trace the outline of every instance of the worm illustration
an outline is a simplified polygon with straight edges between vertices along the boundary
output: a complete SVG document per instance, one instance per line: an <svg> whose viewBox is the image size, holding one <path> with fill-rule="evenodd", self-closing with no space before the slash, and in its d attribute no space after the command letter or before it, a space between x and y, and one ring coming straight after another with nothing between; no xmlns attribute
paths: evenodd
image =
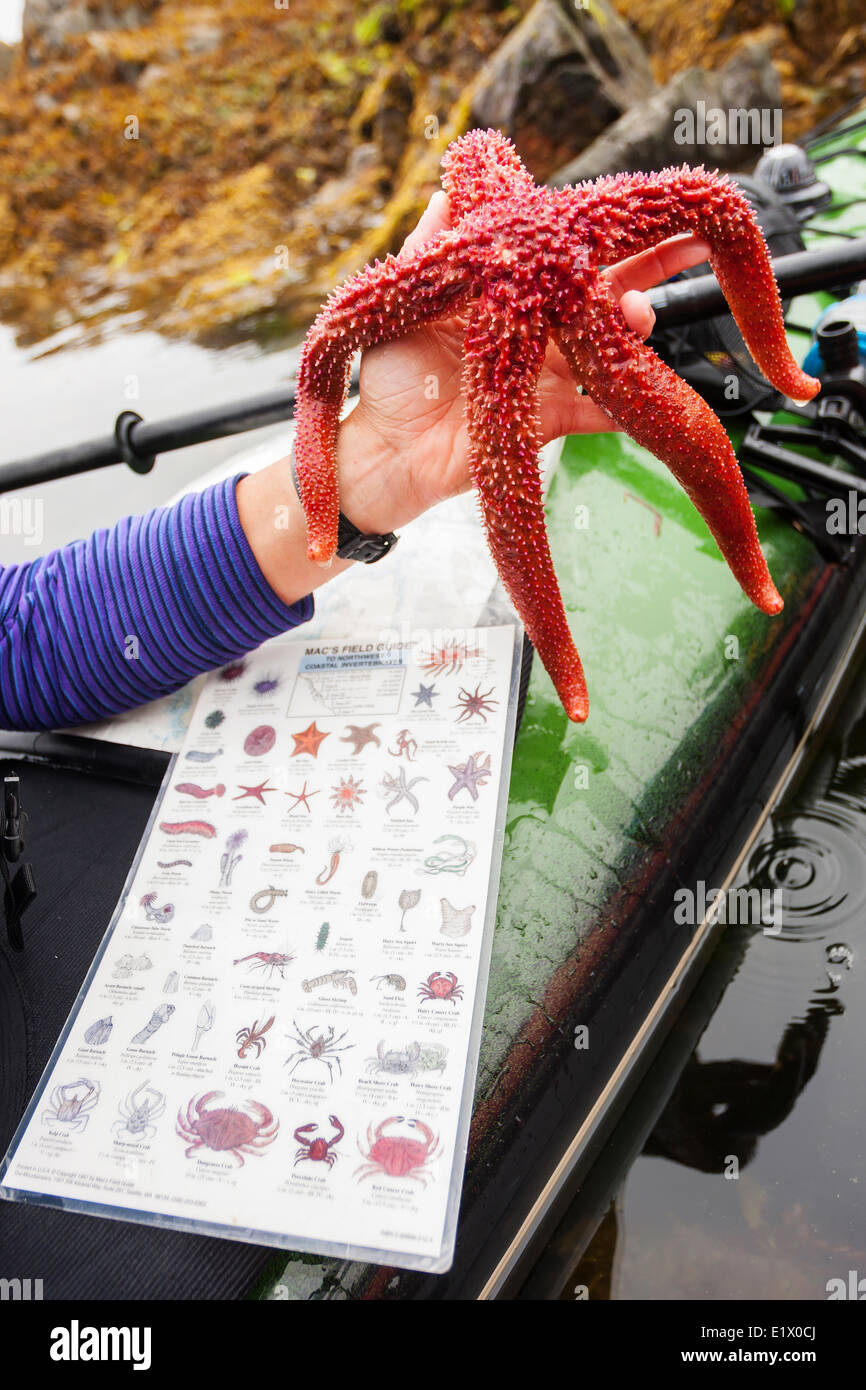
<svg viewBox="0 0 866 1390"><path fill-rule="evenodd" d="M215 828L211 823L200 820L192 820L180 822L161 822L159 828L165 833L171 835L194 835L209 839L214 838L216 834Z"/></svg>
<svg viewBox="0 0 866 1390"><path fill-rule="evenodd" d="M249 905L252 912L258 914L265 914L272 908L277 898L288 896L287 891L270 886L254 894Z"/></svg>
<svg viewBox="0 0 866 1390"><path fill-rule="evenodd" d="M315 880L316 884L322 886L328 883L339 867L341 855L347 848L346 844L338 840L333 840L330 844L331 856L329 864L325 866Z"/></svg>
<svg viewBox="0 0 866 1390"><path fill-rule="evenodd" d="M170 861L157 861L159 869L170 869L174 867L181 866L191 867L193 862L183 858Z"/></svg>
<svg viewBox="0 0 866 1390"><path fill-rule="evenodd" d="M156 901L158 895L154 892L148 892L140 899L140 904L144 909L147 920L167 924L173 918L175 909L173 904L165 903L162 907L158 907Z"/></svg>
<svg viewBox="0 0 866 1390"><path fill-rule="evenodd" d="M223 796L225 792L225 785L219 784L213 788L206 789L192 782L184 782L178 784L175 789L180 794L191 796L197 799L201 800L213 797L219 798Z"/></svg>
<svg viewBox="0 0 866 1390"><path fill-rule="evenodd" d="M186 759L203 763L211 761L223 754L225 749L221 748L211 752L200 750L190 750L185 754Z"/></svg>
<svg viewBox="0 0 866 1390"><path fill-rule="evenodd" d="M305 851L302 846L288 842L276 843L269 846L269 853L273 854L280 853L291 853L297 851L303 854Z"/></svg>

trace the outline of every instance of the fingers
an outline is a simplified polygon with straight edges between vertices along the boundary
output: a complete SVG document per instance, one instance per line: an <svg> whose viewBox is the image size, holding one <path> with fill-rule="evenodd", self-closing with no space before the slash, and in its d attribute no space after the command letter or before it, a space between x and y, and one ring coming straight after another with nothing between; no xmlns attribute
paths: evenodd
<svg viewBox="0 0 866 1390"><path fill-rule="evenodd" d="M416 227L409 233L401 249L401 254L414 252L421 245L435 235L450 227L450 211L447 195L441 190L437 190L432 196Z"/></svg>
<svg viewBox="0 0 866 1390"><path fill-rule="evenodd" d="M598 433L618 431L619 427L606 412L587 395L580 395L576 393L570 402L567 417L564 423L564 428L555 436L579 433Z"/></svg>
<svg viewBox="0 0 866 1390"><path fill-rule="evenodd" d="M655 324L656 317L650 301L647 295L641 291L632 289L626 291L621 298L620 305L628 326L642 338L647 338L651 333Z"/></svg>
<svg viewBox="0 0 866 1390"><path fill-rule="evenodd" d="M683 271L708 259L710 252L709 244L692 235L688 234L668 239L655 247L631 257L610 268L603 273L617 298L621 298L629 290L645 290Z"/></svg>
<svg viewBox="0 0 866 1390"><path fill-rule="evenodd" d="M649 336L655 324L655 315L648 297L643 291L707 259L710 253L708 243L688 234L669 239L657 246L623 261L602 273L620 304L629 327L644 339Z"/></svg>

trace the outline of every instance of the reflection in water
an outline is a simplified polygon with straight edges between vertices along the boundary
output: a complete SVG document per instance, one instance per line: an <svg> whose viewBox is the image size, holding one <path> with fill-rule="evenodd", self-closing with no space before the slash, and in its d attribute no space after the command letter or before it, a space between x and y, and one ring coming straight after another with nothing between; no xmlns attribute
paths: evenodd
<svg viewBox="0 0 866 1390"><path fill-rule="evenodd" d="M756 1151L759 1138L774 1130L789 1116L800 1093L815 1073L828 1030L831 1009L810 1007L805 1020L791 1022L781 1039L774 1063L763 1064L734 1060L702 1062L697 1051L690 1057L671 1098L643 1149L645 1155L659 1156L706 1173L724 1173L734 1157L740 1170L750 1162Z"/></svg>
<svg viewBox="0 0 866 1390"><path fill-rule="evenodd" d="M797 800L773 816L749 860L742 885L781 893L781 930L730 926L718 951L727 988L681 1072L608 1214L582 1254L578 1247L568 1262L569 1222L564 1222L540 1265L540 1282L558 1260L555 1297L572 1298L584 1287L594 1299L826 1298L828 1281L866 1267L864 1147L866 1128L861 1060L866 1039L866 981L861 970L866 883L866 684L850 699ZM660 1057L644 1086L666 1065ZM572 1238L582 1228L572 1217Z"/></svg>

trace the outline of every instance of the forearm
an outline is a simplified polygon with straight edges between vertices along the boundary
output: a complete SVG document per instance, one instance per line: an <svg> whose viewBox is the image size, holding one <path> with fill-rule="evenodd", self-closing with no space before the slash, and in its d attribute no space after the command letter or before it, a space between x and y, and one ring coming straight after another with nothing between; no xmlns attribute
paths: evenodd
<svg viewBox="0 0 866 1390"><path fill-rule="evenodd" d="M235 479L143 517L133 517L33 563L0 572L0 727L24 729L62 727L105 717L176 690L195 675L235 658L312 616L312 600L300 591L286 604L268 582L242 526L236 499Z"/></svg>

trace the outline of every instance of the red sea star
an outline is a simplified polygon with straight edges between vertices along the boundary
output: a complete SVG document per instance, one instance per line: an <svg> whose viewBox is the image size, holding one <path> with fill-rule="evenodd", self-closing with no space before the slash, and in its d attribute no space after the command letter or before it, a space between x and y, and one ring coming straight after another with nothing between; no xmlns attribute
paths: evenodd
<svg viewBox="0 0 866 1390"><path fill-rule="evenodd" d="M318 730L314 720L301 734L291 735L296 745L291 755L293 757L305 753L310 753L313 757L317 757L319 746L329 735Z"/></svg>
<svg viewBox="0 0 866 1390"><path fill-rule="evenodd" d="M319 794L317 790L307 791L306 779L299 795L288 791L285 794L293 799L293 806L289 809L289 813L292 813L297 805L303 804L307 812L311 815L311 808L309 805L309 798L313 795Z"/></svg>
<svg viewBox="0 0 866 1390"><path fill-rule="evenodd" d="M351 775L346 779L340 778L339 785L334 787L331 794L331 799L336 810L342 813L353 813L356 806L362 804L365 791L362 780L356 781Z"/></svg>
<svg viewBox="0 0 866 1390"><path fill-rule="evenodd" d="M480 717L483 722L487 722L486 716L500 702L492 698L494 686L482 695L479 682L472 693L461 687L458 697L458 703L451 708L459 708L462 712L457 716L456 723L470 721L475 717Z"/></svg>
<svg viewBox="0 0 866 1390"><path fill-rule="evenodd" d="M686 167L649 174L620 174L559 191L536 186L508 140L496 131L473 131L450 145L443 160L443 182L450 201L452 227L413 250L367 267L332 294L307 335L298 379L296 457L311 560L328 564L336 548L339 509L334 445L354 351L404 335L437 318L462 311L467 319L463 380L473 481L479 494L487 537L498 571L571 719L586 719L588 702L582 666L571 638L549 551L537 457L540 438L537 383L551 335L578 381L625 431L665 462L704 518L740 585L758 607L771 614L783 607L761 552L749 500L729 438L711 408L632 331L600 270L678 233L693 232L710 243L711 264L756 362L778 390L800 401L814 397L820 384L799 370L786 344L780 301L765 243L746 199L725 176Z"/></svg>
<svg viewBox="0 0 866 1390"><path fill-rule="evenodd" d="M268 785L267 778L263 783L255 786L247 786L243 784L239 784L240 788L240 795L234 797L233 800L238 800L252 798L259 800L263 805L266 804L265 799L266 794L275 790Z"/></svg>

